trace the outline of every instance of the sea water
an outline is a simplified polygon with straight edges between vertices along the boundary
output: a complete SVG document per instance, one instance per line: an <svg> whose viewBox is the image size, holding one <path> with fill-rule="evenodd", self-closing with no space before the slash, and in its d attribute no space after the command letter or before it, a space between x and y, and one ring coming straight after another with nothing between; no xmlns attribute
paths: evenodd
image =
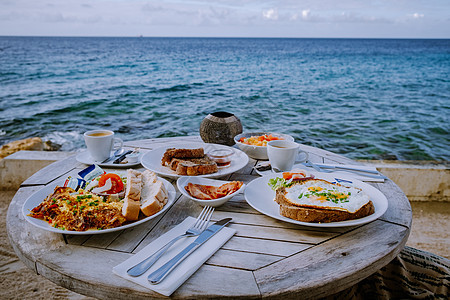
<svg viewBox="0 0 450 300"><path fill-rule="evenodd" d="M36 136L64 145L62 150L76 150L84 147L82 133L88 130L102 128L115 131L118 137L127 140L186 135L198 135L200 123L207 114L217 111L231 112L241 120L245 131L271 131L291 134L298 142L332 151L351 158L417 160L450 160L450 40L366 39L269 39L235 38L100 38L62 37L0 37L0 144L19 139Z"/></svg>

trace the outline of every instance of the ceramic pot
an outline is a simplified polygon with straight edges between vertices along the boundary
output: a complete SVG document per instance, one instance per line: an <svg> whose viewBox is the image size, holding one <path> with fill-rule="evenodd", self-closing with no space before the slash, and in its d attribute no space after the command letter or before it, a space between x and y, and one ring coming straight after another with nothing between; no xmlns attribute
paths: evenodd
<svg viewBox="0 0 450 300"><path fill-rule="evenodd" d="M205 117L201 123L200 128L200 135L203 141L207 143L213 143L226 145L231 146L235 144L234 140L234 136L241 134L243 129L240 120L234 115L230 113L226 112L214 112Z"/></svg>

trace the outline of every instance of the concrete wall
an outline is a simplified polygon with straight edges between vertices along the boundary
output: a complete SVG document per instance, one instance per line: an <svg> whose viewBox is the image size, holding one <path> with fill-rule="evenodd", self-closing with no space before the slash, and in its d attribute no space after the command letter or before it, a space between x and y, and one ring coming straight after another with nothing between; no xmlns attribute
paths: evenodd
<svg viewBox="0 0 450 300"><path fill-rule="evenodd" d="M374 166L382 173L387 176L397 184L404 192L410 201L450 201L450 166L448 162L414 161L376 161L366 160L360 162L365 164Z"/></svg>
<svg viewBox="0 0 450 300"><path fill-rule="evenodd" d="M45 151L29 151L23 150L12 154L0 160L0 190L14 190L18 189L23 181L42 168L54 162L68 157L74 154L73 152Z"/></svg>

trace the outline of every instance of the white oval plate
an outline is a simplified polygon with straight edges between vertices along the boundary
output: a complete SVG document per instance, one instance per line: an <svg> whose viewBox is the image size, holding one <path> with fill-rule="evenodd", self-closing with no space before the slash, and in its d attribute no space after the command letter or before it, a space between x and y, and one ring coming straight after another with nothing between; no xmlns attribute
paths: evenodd
<svg viewBox="0 0 450 300"><path fill-rule="evenodd" d="M279 214L279 206L274 200L275 196L275 192L269 187L268 182L270 178L282 177L281 173L261 177L254 180L248 184L245 190L245 198L249 205L258 211L273 218L287 222L300 225L314 227L344 227L361 225L375 220L380 217L386 212L388 205L387 199L382 192L370 185L355 179L351 180L354 186L362 189L370 198L373 203L375 210L374 214L358 219L345 221L326 223L312 223L299 221L285 217ZM311 172L316 178L326 180L331 182L336 181L334 176L330 174L326 174L315 172Z"/></svg>
<svg viewBox="0 0 450 300"><path fill-rule="evenodd" d="M64 181L58 182L44 187L30 196L25 202L22 208L22 212L26 220L33 225L42 229L53 232L58 233L74 235L87 235L108 233L133 227L148 221L158 216L170 208L174 202L176 195L176 191L172 184L163 178L158 178L164 183L169 195L167 204L157 213L132 223L127 224L119 227L101 230L73 231L58 229L53 227L45 221L28 216L28 215L32 209L40 204L47 196L53 192L56 186L63 186Z"/></svg>
<svg viewBox="0 0 450 300"><path fill-rule="evenodd" d="M217 207L225 203L230 199L245 189L245 184L242 185L241 188L233 193L221 198L210 200L203 200L193 197L185 190L185 186L189 183L205 185L216 186L220 186L231 181L225 181L198 177L186 176L182 176L177 181L177 186L180 192L185 196L203 206L208 206Z"/></svg>
<svg viewBox="0 0 450 300"><path fill-rule="evenodd" d="M137 162L132 163L120 164L115 164L111 162L107 163L103 163L97 162L92 158L87 150L85 150L77 154L76 159L78 162L83 163L89 165L95 164L101 167L122 168L126 168L139 165L140 163L140 159L143 155L141 153L139 158ZM113 152L112 150L111 155L113 155L114 151ZM126 149L129 150L133 150L131 149Z"/></svg>
<svg viewBox="0 0 450 300"><path fill-rule="evenodd" d="M229 166L224 168L219 168L218 172L202 175L195 176L195 177L214 178L224 177L225 176L240 170L246 166L249 160L248 156L245 153L238 149L223 145L202 143L182 143L178 144L172 144L168 146L161 147L148 152L142 156L141 163L144 167L160 175L175 179L183 176L184 175L179 175L168 167L161 165L161 160L167 148L189 149L204 148L206 154L208 151L216 149L232 149L234 153L231 158L231 162Z"/></svg>

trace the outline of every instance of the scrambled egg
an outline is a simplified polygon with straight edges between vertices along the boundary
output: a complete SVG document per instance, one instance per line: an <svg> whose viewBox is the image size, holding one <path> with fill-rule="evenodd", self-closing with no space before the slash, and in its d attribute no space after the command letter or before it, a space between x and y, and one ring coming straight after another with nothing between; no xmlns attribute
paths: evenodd
<svg viewBox="0 0 450 300"><path fill-rule="evenodd" d="M76 191L69 187L56 187L53 193L46 198L41 204L31 210L29 216L47 221L53 227L65 230L78 231L85 231L91 229L98 230L117 227L122 225L126 220L121 211L123 204L122 200L109 196L101 196L81 190Z"/></svg>

